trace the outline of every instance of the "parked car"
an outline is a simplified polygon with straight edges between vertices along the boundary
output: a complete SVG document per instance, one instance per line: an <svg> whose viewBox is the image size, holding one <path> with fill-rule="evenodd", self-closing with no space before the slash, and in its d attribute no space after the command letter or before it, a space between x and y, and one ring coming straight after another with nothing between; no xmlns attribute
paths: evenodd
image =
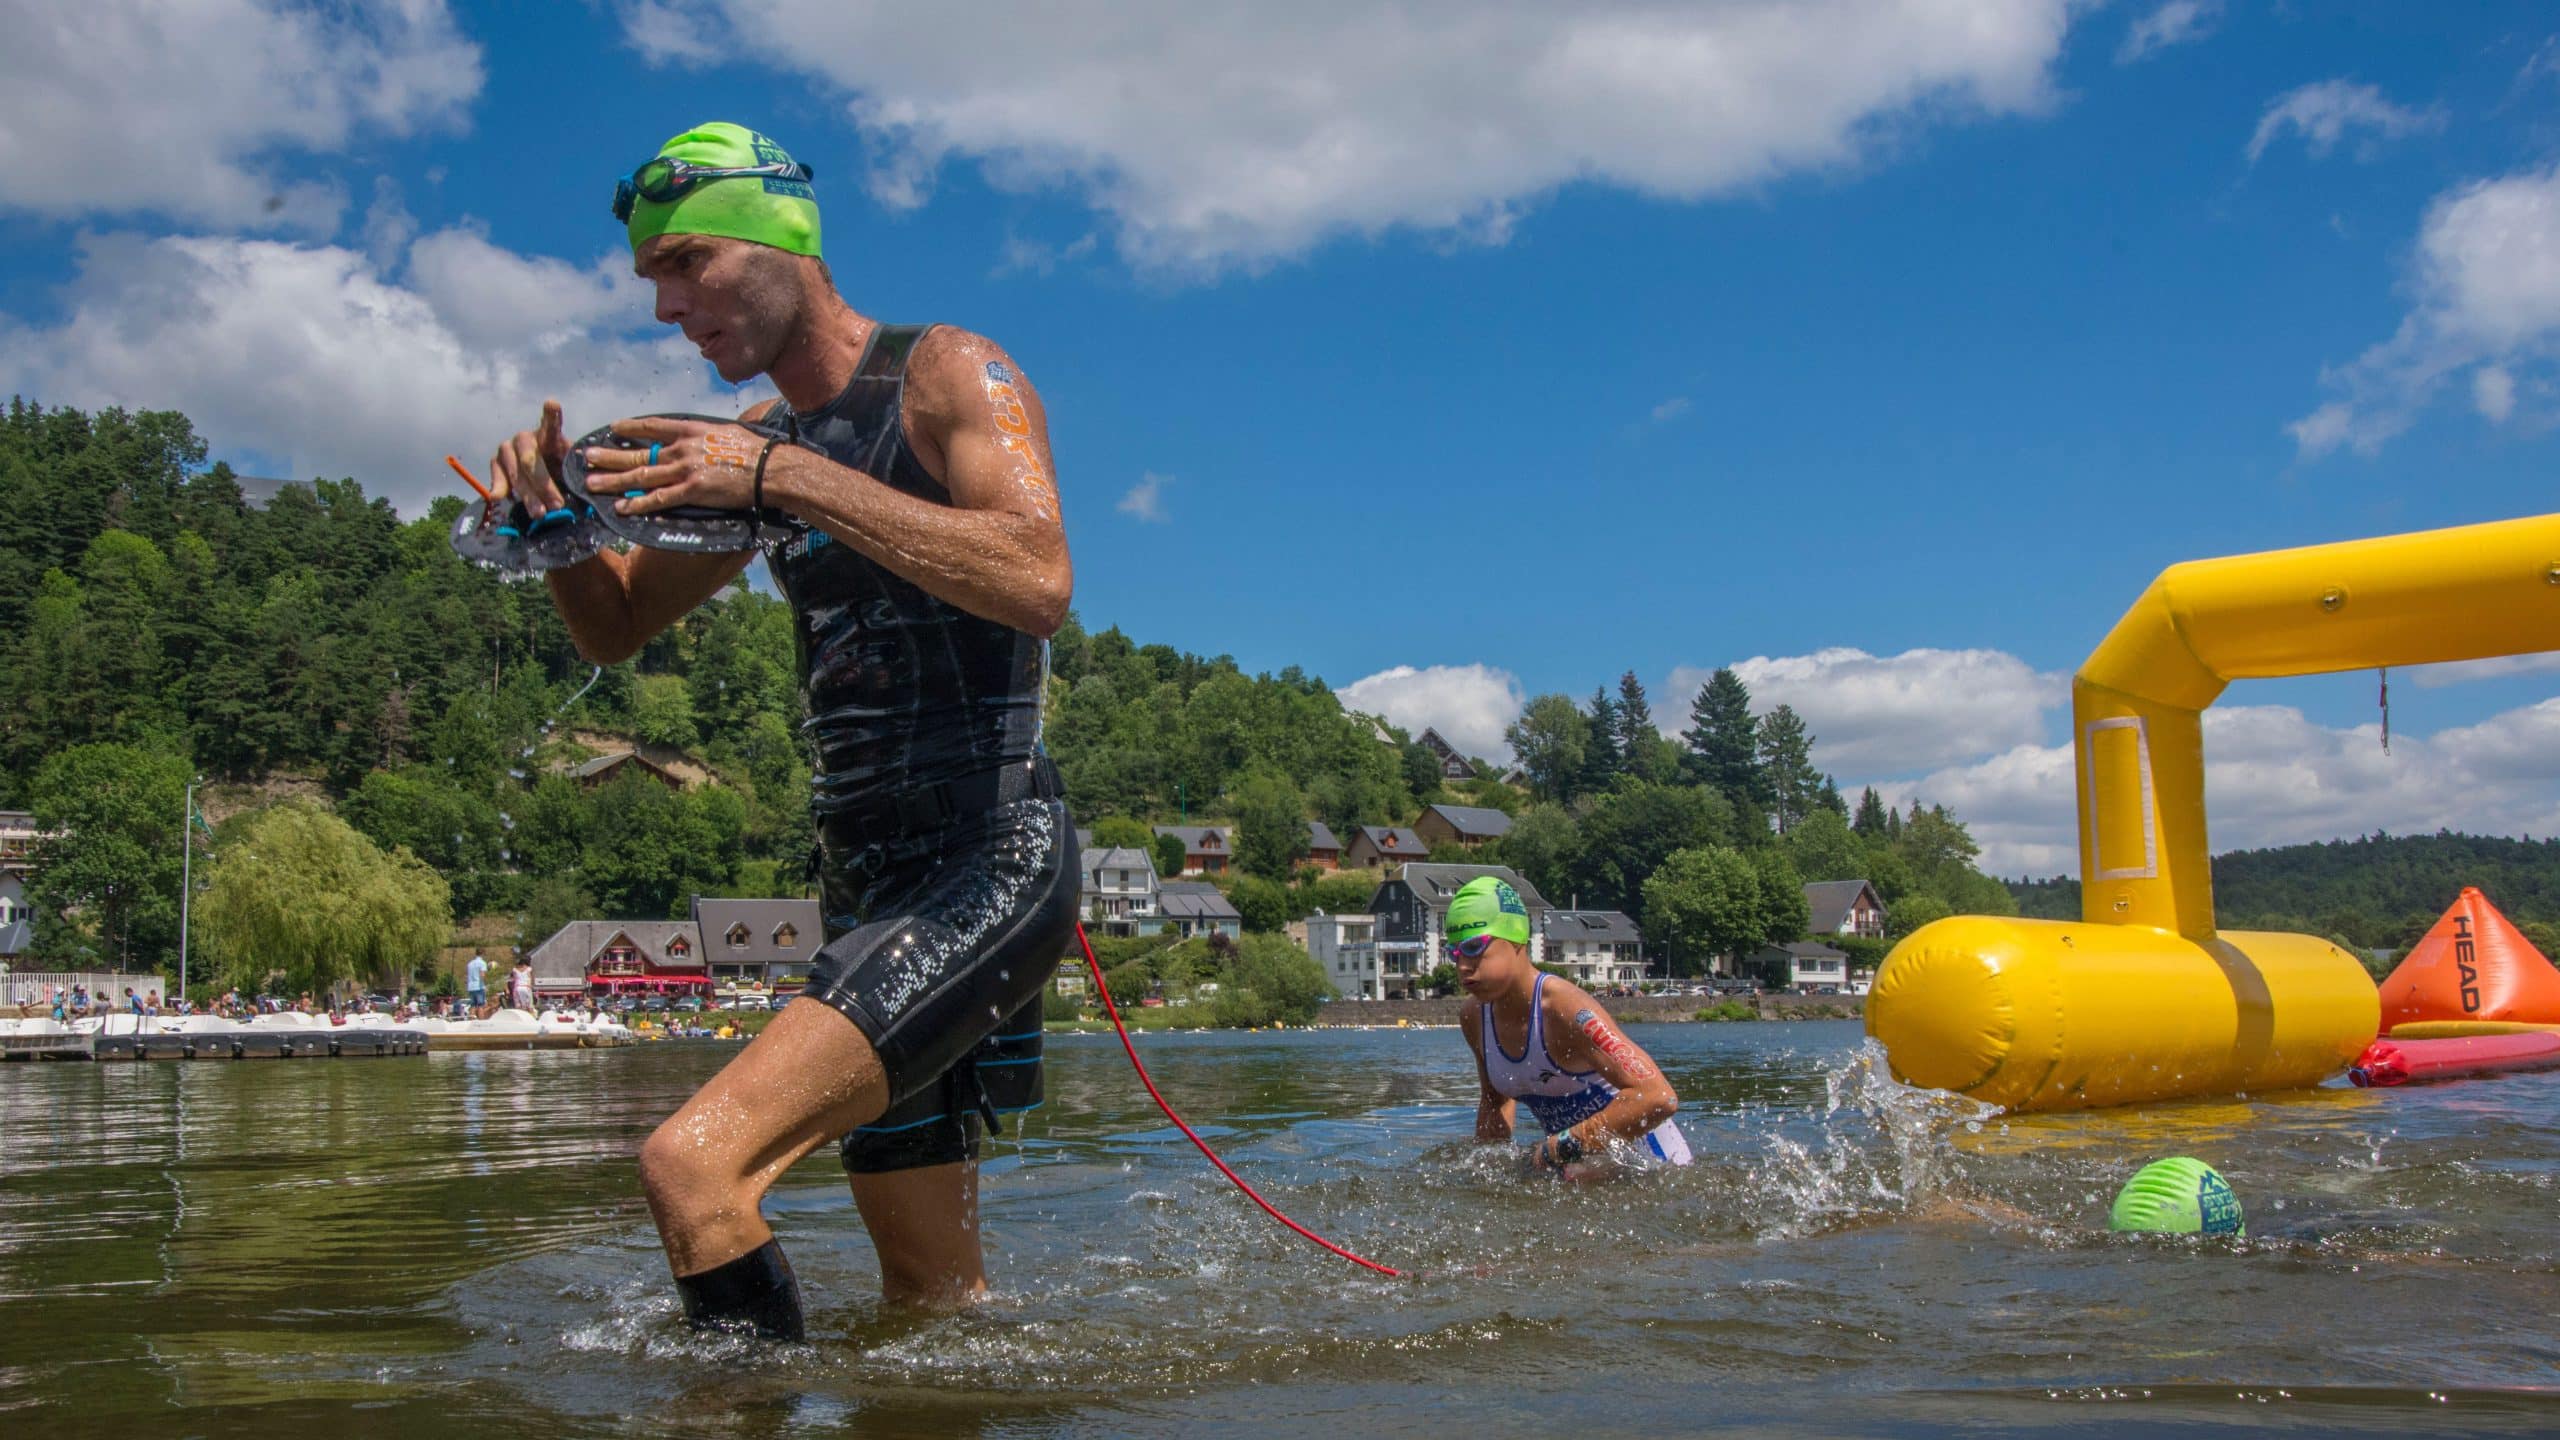
<svg viewBox="0 0 2560 1440"><path fill-rule="evenodd" d="M705 1008L703 1000L699 996L687 995L676 1000L673 1007L675 1011L685 1013L699 1013Z"/></svg>
<svg viewBox="0 0 2560 1440"><path fill-rule="evenodd" d="M663 995L647 995L640 1000L638 1008L644 1012L663 1013L669 1009L669 999Z"/></svg>
<svg viewBox="0 0 2560 1440"><path fill-rule="evenodd" d="M730 1008L740 1011L769 1011L771 1007L771 997L762 993L747 993L736 996L730 1003Z"/></svg>

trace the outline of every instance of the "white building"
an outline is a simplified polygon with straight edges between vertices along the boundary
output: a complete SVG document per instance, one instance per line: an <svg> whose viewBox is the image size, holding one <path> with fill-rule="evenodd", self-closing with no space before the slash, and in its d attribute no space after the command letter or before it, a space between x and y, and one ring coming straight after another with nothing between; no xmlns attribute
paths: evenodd
<svg viewBox="0 0 2560 1440"><path fill-rule="evenodd" d="M1751 960L1771 970L1783 964L1789 986L1837 986L1846 994L1848 985L1848 955L1844 952L1812 940L1765 947L1752 956Z"/></svg>
<svg viewBox="0 0 2560 1440"><path fill-rule="evenodd" d="M1644 978L1641 935L1635 920L1621 911L1552 910L1545 916L1545 964L1563 969L1570 979L1587 989L1634 984Z"/></svg>
<svg viewBox="0 0 2560 1440"><path fill-rule="evenodd" d="M1156 933L1164 923L1158 900L1159 884L1152 860L1144 851L1133 847L1087 848L1081 852L1081 917L1090 933L1120 937Z"/></svg>
<svg viewBox="0 0 2560 1440"><path fill-rule="evenodd" d="M1374 999L1385 998L1377 963L1376 916L1367 914L1328 915L1320 911L1291 924L1289 929L1326 973L1339 994Z"/></svg>

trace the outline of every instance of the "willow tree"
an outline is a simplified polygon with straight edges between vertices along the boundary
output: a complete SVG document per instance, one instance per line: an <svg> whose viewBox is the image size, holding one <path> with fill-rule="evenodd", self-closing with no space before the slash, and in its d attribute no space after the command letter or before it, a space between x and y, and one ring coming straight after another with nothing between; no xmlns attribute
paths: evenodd
<svg viewBox="0 0 2560 1440"><path fill-rule="evenodd" d="M286 990L323 990L341 981L392 982L432 958L451 930L447 882L403 847L385 852L339 817L314 803L293 800L226 826L205 889L193 908L196 934L224 982L261 988L279 973Z"/></svg>

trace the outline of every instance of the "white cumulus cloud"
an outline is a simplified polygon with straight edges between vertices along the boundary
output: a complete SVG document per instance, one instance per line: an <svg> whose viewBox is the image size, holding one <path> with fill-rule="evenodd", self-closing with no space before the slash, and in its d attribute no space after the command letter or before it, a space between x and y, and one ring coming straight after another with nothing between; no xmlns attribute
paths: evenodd
<svg viewBox="0 0 2560 1440"><path fill-rule="evenodd" d="M1120 512L1150 523L1165 523L1169 518L1163 507L1163 488L1173 482L1174 477L1147 472L1121 497L1115 508Z"/></svg>
<svg viewBox="0 0 2560 1440"><path fill-rule="evenodd" d="M2119 64L2134 64L2158 51L2207 38L2218 24L2224 8L2221 0L2166 0L2136 20L2129 28L2115 58Z"/></svg>
<svg viewBox="0 0 2560 1440"><path fill-rule="evenodd" d="M2290 133L2299 135L2312 156L2326 156L2351 133L2361 133L2367 141L2359 150L2360 158L2370 158L2379 150L2375 142L2441 129L2446 119L2441 109L2404 107L2387 99L2377 87L2338 78L2304 85L2271 100L2247 146L2247 159L2254 164L2275 141Z"/></svg>
<svg viewBox="0 0 2560 1440"><path fill-rule="evenodd" d="M999 186L1071 188L1107 217L1122 253L1141 266L1185 273L1282 260L1334 236L1410 228L1467 241L1498 243L1523 210L1563 184L1592 181L1682 199L1734 191L1789 174L1870 164L1929 124L2038 112L2052 101L2052 71L2076 8L2071 0L1737 0L1686 6L1618 0L1559 6L1527 0L1423 0L1392 6L1323 0L1288 7L1237 0L1114 0L999 9L844 5L835 0L643 0L623 7L633 44L669 64L744 52L836 91L873 146L872 192L891 203L919 203L946 160L975 159Z"/></svg>
<svg viewBox="0 0 2560 1440"><path fill-rule="evenodd" d="M2291 706L2220 706L2204 713L2209 843L2215 852L2348 837L2375 830L2426 834L2442 827L2479 834L2560 834L2560 700L2555 698L2425 736L2395 734L2390 752L2382 752L2378 725L2321 726ZM2078 855L2072 748L2068 745L2026 746L1881 788L1894 803L1946 804L1982 843L1984 869L2010 876L2077 873Z"/></svg>
<svg viewBox="0 0 2560 1440"><path fill-rule="evenodd" d="M2408 428L2446 382L2480 367L2494 367L2498 377L2473 380L2473 405L2495 422L2514 414L2523 395L2547 376L2560 335L2560 165L2466 184L2432 201L2418 237L2414 305L2393 335L2322 378L2337 395L2288 427L2306 458L2343 447L2370 455Z"/></svg>
<svg viewBox="0 0 2560 1440"><path fill-rule="evenodd" d="M346 198L334 183L278 179L279 158L336 152L364 132L399 135L455 123L483 83L480 49L459 34L442 0L354 0L328 4L249 0L0 0L0 208L51 216L154 213L215 226L332 230Z"/></svg>
<svg viewBox="0 0 2560 1440"><path fill-rule="evenodd" d="M2067 677L2040 673L2014 655L1991 649L1914 649L1887 657L1836 646L1807 655L1748 658L1731 666L1752 692L1754 711L1764 713L1782 703L1795 709L1815 737L1814 763L1847 784L1940 766L2008 746L2040 743L2047 733L2044 712L2068 701ZM1656 694L1656 723L1670 736L1688 728L1690 704L1713 667L1676 666Z"/></svg>
<svg viewBox="0 0 2560 1440"><path fill-rule="evenodd" d="M1525 699L1518 679L1508 671L1479 664L1415 667L1403 664L1365 677L1339 689L1338 695L1347 709L1380 716L1416 735L1430 727L1465 754L1505 760L1512 754L1503 733L1524 707Z"/></svg>
<svg viewBox="0 0 2560 1440"><path fill-rule="evenodd" d="M648 300L617 252L587 267L509 252L468 231L437 231L412 244L406 279L392 279L356 249L238 238L102 236L86 240L61 324L41 329L0 328L0 385L47 404L182 409L212 446L288 458L294 477L353 475L410 513L454 485L440 458L450 451L479 467L507 434L535 423L543 398L561 398L573 433L631 414L667 410L724 413L744 408L740 396L710 381L694 350L650 321Z"/></svg>

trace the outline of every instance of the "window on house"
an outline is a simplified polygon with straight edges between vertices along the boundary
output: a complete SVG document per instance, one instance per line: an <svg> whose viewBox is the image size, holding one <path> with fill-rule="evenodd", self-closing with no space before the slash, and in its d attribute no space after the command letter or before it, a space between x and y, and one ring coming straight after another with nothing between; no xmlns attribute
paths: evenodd
<svg viewBox="0 0 2560 1440"><path fill-rule="evenodd" d="M779 948L788 949L796 947L797 936L796 927L786 921L776 926L772 936L773 944Z"/></svg>
<svg viewBox="0 0 2560 1440"><path fill-rule="evenodd" d="M680 959L690 955L690 943L680 936L672 939L668 944L667 952L670 957Z"/></svg>
<svg viewBox="0 0 2560 1440"><path fill-rule="evenodd" d="M751 931L742 920L733 924L725 933L725 939L732 948L745 949L751 938Z"/></svg>

